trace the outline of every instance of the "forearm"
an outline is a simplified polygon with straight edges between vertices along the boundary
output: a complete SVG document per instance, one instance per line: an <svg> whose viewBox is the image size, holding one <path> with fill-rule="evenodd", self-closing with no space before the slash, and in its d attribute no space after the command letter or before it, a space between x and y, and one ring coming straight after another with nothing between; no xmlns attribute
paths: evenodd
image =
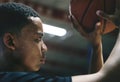
<svg viewBox="0 0 120 82"><path fill-rule="evenodd" d="M94 42L92 43L93 47L93 52L91 64L90 72L94 74L83 75L73 76L72 78L72 82L101 82L101 79L103 79L104 73L105 72L99 71L103 65L103 61L102 48L102 44L101 39L100 37L98 41L98 39ZM94 73L95 72L97 73Z"/></svg>
<svg viewBox="0 0 120 82"><path fill-rule="evenodd" d="M91 58L90 64L89 73L94 73L100 70L103 65L103 58L102 49L102 45L101 36L97 39L93 41L95 42L92 42L93 51L91 52L93 52Z"/></svg>
<svg viewBox="0 0 120 82"><path fill-rule="evenodd" d="M100 82L101 77L102 79L103 74L100 72L97 73L85 75L83 75L73 76L72 78L72 82Z"/></svg>
<svg viewBox="0 0 120 82"><path fill-rule="evenodd" d="M110 55L106 61L104 65L100 71L105 74L104 75L104 76L101 80L101 82L112 82L116 81L120 82L120 32L119 35L115 45L111 53L110 54Z"/></svg>

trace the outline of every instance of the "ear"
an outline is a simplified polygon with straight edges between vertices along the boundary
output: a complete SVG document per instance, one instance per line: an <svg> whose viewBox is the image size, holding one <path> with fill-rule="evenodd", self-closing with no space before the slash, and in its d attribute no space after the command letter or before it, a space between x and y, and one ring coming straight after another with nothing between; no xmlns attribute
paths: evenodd
<svg viewBox="0 0 120 82"><path fill-rule="evenodd" d="M10 33L5 33L3 37L3 41L5 46L10 49L13 50L15 50L14 41L14 36Z"/></svg>

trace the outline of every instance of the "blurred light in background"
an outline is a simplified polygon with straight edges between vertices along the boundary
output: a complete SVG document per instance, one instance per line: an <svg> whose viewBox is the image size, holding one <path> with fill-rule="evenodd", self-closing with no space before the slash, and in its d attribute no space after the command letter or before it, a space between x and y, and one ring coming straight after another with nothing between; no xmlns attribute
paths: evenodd
<svg viewBox="0 0 120 82"><path fill-rule="evenodd" d="M52 26L47 24L43 24L43 28L44 32L50 34L61 37L66 35L67 32L66 29L60 28L61 27Z"/></svg>

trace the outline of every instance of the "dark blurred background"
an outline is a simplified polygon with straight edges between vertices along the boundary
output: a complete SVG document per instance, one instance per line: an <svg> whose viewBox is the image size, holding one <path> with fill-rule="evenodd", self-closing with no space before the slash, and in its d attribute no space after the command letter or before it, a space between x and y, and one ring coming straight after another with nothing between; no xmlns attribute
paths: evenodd
<svg viewBox="0 0 120 82"><path fill-rule="evenodd" d="M71 75L84 74L88 73L89 64L90 58L90 53L92 48L88 41L77 32L73 27L69 19L68 18L69 13L68 8L69 10L69 4L70 0L0 0L0 3L4 3L10 1L18 2L23 3L32 7L39 13L44 24L66 29L66 34L62 36L58 36L53 34L45 33L44 40L46 44L48 47L48 52L46 53L47 61L46 59L46 64L42 66L41 71L38 72L40 72L55 75L60 75L64 76ZM110 53L110 52L112 49L116 40L117 34L117 30L115 30L107 34L103 35L103 47L104 61L106 60ZM56 32L59 34L61 33ZM49 26L48 28L50 28Z"/></svg>

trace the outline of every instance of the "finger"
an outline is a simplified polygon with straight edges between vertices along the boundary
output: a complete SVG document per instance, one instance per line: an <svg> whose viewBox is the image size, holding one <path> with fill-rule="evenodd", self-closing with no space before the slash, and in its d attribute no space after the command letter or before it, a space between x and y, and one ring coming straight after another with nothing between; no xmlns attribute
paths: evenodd
<svg viewBox="0 0 120 82"><path fill-rule="evenodd" d="M101 28L102 28L101 32L104 33L105 32L107 20L102 20L101 23Z"/></svg>
<svg viewBox="0 0 120 82"><path fill-rule="evenodd" d="M79 23L77 19L72 15L70 15L70 19L73 24L73 27L79 32L80 32L81 35L86 36L87 36L87 34L83 29L83 28Z"/></svg>
<svg viewBox="0 0 120 82"><path fill-rule="evenodd" d="M98 16L102 18L101 23L102 27L101 25L102 29L102 33L104 33L106 28L106 24L108 21L116 25L117 25L115 21L116 17L115 15L109 15L100 10L99 9L96 13Z"/></svg>
<svg viewBox="0 0 120 82"><path fill-rule="evenodd" d="M103 27L101 26L101 22L97 22L95 26L95 31L100 34L103 34L104 30L103 32Z"/></svg>
<svg viewBox="0 0 120 82"><path fill-rule="evenodd" d="M113 21L115 17L113 16L115 15L109 15L100 10L99 9L96 13L98 16L108 21Z"/></svg>

